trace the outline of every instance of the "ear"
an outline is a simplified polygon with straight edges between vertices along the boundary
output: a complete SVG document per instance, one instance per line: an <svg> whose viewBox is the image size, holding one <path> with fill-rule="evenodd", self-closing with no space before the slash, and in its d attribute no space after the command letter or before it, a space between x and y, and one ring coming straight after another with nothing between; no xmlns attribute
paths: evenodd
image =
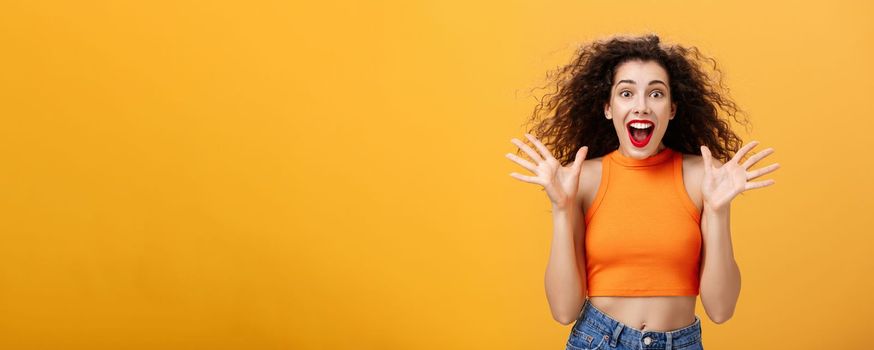
<svg viewBox="0 0 874 350"><path fill-rule="evenodd" d="M604 109L605 117L609 120L613 119L612 118L611 108L609 103L606 103Z"/></svg>
<svg viewBox="0 0 874 350"><path fill-rule="evenodd" d="M671 117L668 119L671 120L675 117L676 111L676 103L673 103L672 101L671 108L671 113L670 111Z"/></svg>

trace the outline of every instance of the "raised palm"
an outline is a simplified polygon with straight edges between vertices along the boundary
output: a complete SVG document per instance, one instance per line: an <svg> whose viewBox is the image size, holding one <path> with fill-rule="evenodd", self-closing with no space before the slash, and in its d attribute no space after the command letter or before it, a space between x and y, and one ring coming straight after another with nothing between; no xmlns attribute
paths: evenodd
<svg viewBox="0 0 874 350"><path fill-rule="evenodd" d="M526 176L514 172L509 175L524 182L539 184L543 187L554 207L562 208L569 204L576 194L578 187L582 163L586 156L588 147L582 147L578 150L573 163L567 166L562 166L559 162L543 144L533 136L526 133L525 135L535 146L540 153L536 152L523 142L515 138L510 141L524 151L535 163L530 162L511 153L507 153L507 157L524 168L534 173L534 176Z"/></svg>
<svg viewBox="0 0 874 350"><path fill-rule="evenodd" d="M714 166L711 151L705 146L701 146L702 156L704 163L704 176L701 187L702 194L705 207L714 210L719 210L727 207L732 199L744 191L763 187L775 184L774 180L757 181L753 182L748 181L771 172L780 167L777 163L749 172L749 168L774 151L772 147L754 155L741 164L739 162L752 148L760 143L755 140L740 149L730 161L719 167Z"/></svg>

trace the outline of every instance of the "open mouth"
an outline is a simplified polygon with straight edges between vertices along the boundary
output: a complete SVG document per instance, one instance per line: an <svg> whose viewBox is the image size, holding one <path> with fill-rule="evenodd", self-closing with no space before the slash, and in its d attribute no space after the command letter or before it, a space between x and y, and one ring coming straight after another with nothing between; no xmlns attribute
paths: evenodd
<svg viewBox="0 0 874 350"><path fill-rule="evenodd" d="M646 120L632 120L626 125L631 143L636 147L642 148L646 146L651 139L654 129L654 123Z"/></svg>

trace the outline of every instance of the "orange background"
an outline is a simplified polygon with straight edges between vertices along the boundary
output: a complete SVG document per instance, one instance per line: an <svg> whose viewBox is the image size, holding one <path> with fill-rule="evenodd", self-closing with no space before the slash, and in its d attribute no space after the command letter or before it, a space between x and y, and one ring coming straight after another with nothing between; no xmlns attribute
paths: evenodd
<svg viewBox="0 0 874 350"><path fill-rule="evenodd" d="M665 42L697 46L720 63L733 97L750 116L754 127L743 137L777 149L770 161L782 163L774 186L739 196L732 209L733 248L744 277L735 317L721 326L709 322L699 302L705 349L865 347L873 307L872 201L870 133L874 48L873 5L864 1L777 2L585 1L546 2L382 1L373 2L187 1L10 1L0 4L0 117L0 347L11 349L557 349L563 347L570 329L551 319L542 284L552 229L546 194L507 175L521 168L504 158L534 106L547 71L568 62L578 44L614 34L659 33Z"/></svg>

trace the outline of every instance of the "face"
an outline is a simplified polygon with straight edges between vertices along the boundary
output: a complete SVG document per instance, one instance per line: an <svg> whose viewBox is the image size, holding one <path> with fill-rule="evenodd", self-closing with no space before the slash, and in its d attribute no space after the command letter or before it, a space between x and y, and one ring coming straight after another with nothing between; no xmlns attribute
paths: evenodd
<svg viewBox="0 0 874 350"><path fill-rule="evenodd" d="M648 61L632 60L622 64L616 69L613 81L609 103L605 106L605 116L612 121L620 143L619 152L631 158L642 159L649 157L659 152L665 147L661 142L669 123L676 111L676 106L671 100L667 71L655 61Z"/></svg>

